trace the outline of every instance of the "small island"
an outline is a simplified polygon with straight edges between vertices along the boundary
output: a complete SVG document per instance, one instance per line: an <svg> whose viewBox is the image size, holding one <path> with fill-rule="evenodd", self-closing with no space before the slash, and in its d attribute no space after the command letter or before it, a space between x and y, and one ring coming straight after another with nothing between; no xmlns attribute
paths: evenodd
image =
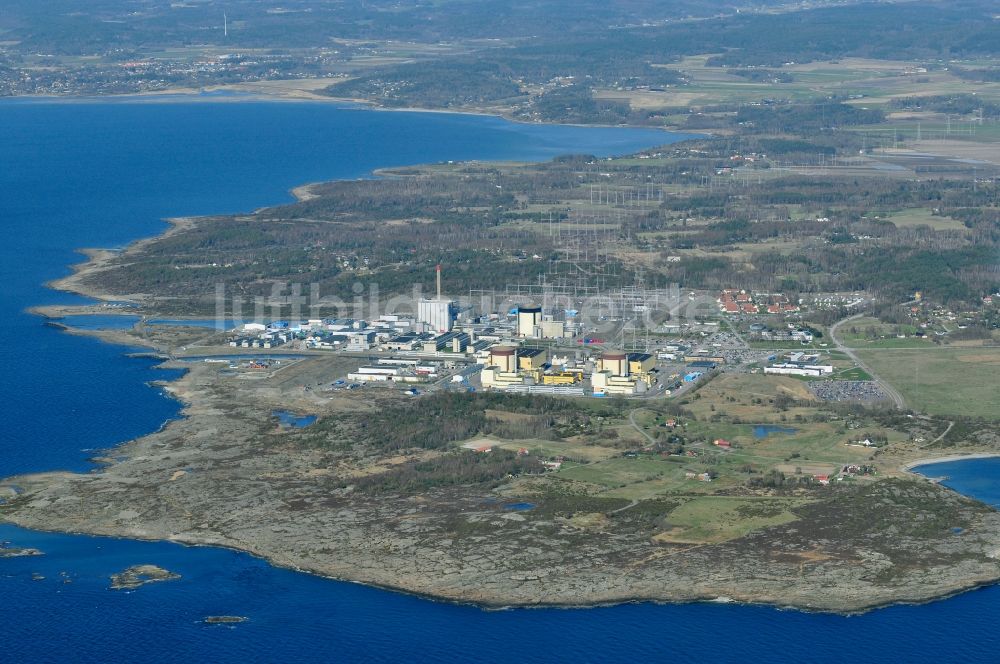
<svg viewBox="0 0 1000 664"><path fill-rule="evenodd" d="M182 577L177 574L152 564L142 564L133 566L111 576L111 582L110 589L115 590L133 590L151 583L175 580Z"/></svg>
<svg viewBox="0 0 1000 664"><path fill-rule="evenodd" d="M0 559L5 558L28 557L40 556L45 554L41 550L33 548L23 547L16 547L12 546L8 543L0 543Z"/></svg>

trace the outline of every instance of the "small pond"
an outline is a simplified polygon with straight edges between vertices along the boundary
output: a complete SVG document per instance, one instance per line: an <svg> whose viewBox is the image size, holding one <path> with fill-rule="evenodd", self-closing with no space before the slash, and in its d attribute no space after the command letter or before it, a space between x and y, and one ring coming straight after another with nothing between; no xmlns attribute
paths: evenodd
<svg viewBox="0 0 1000 664"><path fill-rule="evenodd" d="M282 426L297 428L304 428L313 424L317 419L317 415L301 415L288 411L276 410L272 412L272 416L277 418Z"/></svg>
<svg viewBox="0 0 1000 664"><path fill-rule="evenodd" d="M793 434L798 432L796 428L779 425L763 424L753 426L753 436L758 439L762 439L767 437L772 434Z"/></svg>

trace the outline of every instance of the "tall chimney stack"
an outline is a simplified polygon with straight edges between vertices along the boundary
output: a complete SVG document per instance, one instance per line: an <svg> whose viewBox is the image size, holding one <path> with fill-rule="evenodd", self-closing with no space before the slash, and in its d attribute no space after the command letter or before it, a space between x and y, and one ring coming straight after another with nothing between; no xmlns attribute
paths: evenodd
<svg viewBox="0 0 1000 664"><path fill-rule="evenodd" d="M437 263L436 270L436 276L437 298L439 300L441 300L441 265Z"/></svg>

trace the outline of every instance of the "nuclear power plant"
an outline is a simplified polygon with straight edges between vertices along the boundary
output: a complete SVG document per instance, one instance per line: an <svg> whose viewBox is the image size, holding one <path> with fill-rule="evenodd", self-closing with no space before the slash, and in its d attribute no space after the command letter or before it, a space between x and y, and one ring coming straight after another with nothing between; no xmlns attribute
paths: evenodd
<svg viewBox="0 0 1000 664"><path fill-rule="evenodd" d="M577 311L540 305L529 298L505 314L487 310L470 314L472 307L460 310L455 301L444 296L441 287L442 269L439 264L436 268L436 297L421 299L418 304L416 334L433 335L427 339L415 338L425 348L435 349L437 354L474 355L479 364L478 376L481 389L546 394L609 396L614 395L640 395L650 392L659 382L655 356L649 353L603 348L604 340L585 337ZM568 342L579 342L576 352L560 354L557 350ZM414 335L397 338L408 348L412 347Z"/></svg>
<svg viewBox="0 0 1000 664"><path fill-rule="evenodd" d="M526 346L496 345L488 349L480 376L482 388L557 394L585 394L584 383L589 374L592 391L595 396L644 394L656 383L656 358L650 353L606 351L595 361L591 359L572 363L566 358L556 358L543 348Z"/></svg>
<svg viewBox="0 0 1000 664"><path fill-rule="evenodd" d="M412 312L384 314L372 319L336 318L246 324L229 339L230 346L268 349L283 345L314 351L340 351L365 361L341 382L352 386L383 384L425 385L426 389L497 390L519 393L576 396L653 396L670 394L697 382L702 375L726 361L715 348L654 339L655 355L648 352L651 339L628 339L632 321L621 306L599 308L582 317L575 307L593 306L591 299L552 298L544 291L521 294L515 299L485 302L475 307L472 293L462 304L442 292L442 265L436 265L434 296L420 298ZM598 320L615 338L609 341L594 335ZM713 328L712 321L697 323L697 333L704 338Z"/></svg>

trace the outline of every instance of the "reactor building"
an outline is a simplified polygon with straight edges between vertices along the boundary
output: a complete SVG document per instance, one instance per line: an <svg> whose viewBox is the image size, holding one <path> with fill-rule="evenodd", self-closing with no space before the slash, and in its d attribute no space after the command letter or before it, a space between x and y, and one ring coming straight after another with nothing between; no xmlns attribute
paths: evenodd
<svg viewBox="0 0 1000 664"><path fill-rule="evenodd" d="M599 362L598 369L591 375L591 383L595 395L607 395L616 394L629 395L645 392L654 382L653 370L655 366L655 359L650 353L609 351L604 353Z"/></svg>
<svg viewBox="0 0 1000 664"><path fill-rule="evenodd" d="M501 389L514 385L543 384L543 373L549 362L549 355L547 350L542 348L520 347L504 345L490 347L488 360L480 375L483 387Z"/></svg>
<svg viewBox="0 0 1000 664"><path fill-rule="evenodd" d="M540 336L538 328L542 321L542 308L538 306L520 306L517 310L517 333L519 337L528 338L536 338Z"/></svg>
<svg viewBox="0 0 1000 664"><path fill-rule="evenodd" d="M441 290L441 264L436 266L436 298L423 298L418 302L417 311L417 321L425 327L425 331L440 334L450 332L454 323L456 312L455 302L442 297Z"/></svg>
<svg viewBox="0 0 1000 664"><path fill-rule="evenodd" d="M572 332L567 330L567 326L565 320L556 320L551 314L543 316L543 309L539 306L518 306L516 312L517 336L521 338L546 339L560 339L573 336Z"/></svg>

